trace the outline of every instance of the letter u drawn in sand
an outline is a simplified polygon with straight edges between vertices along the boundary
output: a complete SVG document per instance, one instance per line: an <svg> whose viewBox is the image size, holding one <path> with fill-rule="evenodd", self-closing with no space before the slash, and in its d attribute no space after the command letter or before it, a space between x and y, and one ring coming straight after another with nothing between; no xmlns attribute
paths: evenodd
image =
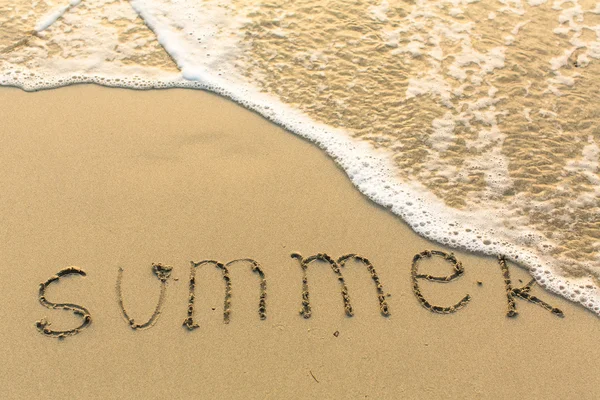
<svg viewBox="0 0 600 400"><path fill-rule="evenodd" d="M133 330L144 329L152 327L156 322L161 312L162 307L164 303L166 295L167 282L171 275L172 267L159 264L152 264L152 270L154 274L159 280L161 283L160 293L157 305L153 313L147 322L141 324L135 322L133 318L129 316L124 306L121 285L122 281L123 269L119 268L116 287L119 306L123 315Z"/></svg>

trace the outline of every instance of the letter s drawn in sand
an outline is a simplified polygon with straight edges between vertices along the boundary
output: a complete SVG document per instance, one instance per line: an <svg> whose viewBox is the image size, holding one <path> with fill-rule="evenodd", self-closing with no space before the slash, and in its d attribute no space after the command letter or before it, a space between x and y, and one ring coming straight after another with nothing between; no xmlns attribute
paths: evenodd
<svg viewBox="0 0 600 400"><path fill-rule="evenodd" d="M67 330L53 330L49 328L50 324L45 317L35 323L37 328L42 334L47 336L62 339L68 336L74 336L90 325L92 320L90 312L82 306L70 303L56 303L48 301L45 296L46 289L51 283L59 281L61 277L69 275L77 275L86 276L86 273L78 267L67 267L58 272L56 275L52 276L45 282L40 284L39 291L39 302L45 307L49 309L60 309L69 310L82 319L82 323L78 327Z"/></svg>

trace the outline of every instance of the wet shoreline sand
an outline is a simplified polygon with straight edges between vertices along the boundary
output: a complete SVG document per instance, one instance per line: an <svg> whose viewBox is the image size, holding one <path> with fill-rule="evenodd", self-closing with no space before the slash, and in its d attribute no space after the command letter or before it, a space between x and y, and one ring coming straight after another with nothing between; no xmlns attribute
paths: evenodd
<svg viewBox="0 0 600 400"><path fill-rule="evenodd" d="M531 293L565 312L563 319L536 305L516 298L517 318L506 318L507 302L502 271L496 259L453 250L465 273L448 284L419 280L423 295L433 304L452 305L469 293L470 303L451 315L434 314L421 306L411 287L412 257L425 250L453 251L417 236L400 219L362 196L335 163L314 145L295 136L227 100L206 92L186 90L136 91L84 85L31 93L12 88L1 88L3 129L1 150L4 167L0 205L2 253L0 288L3 362L0 371L9 398L56 396L146 398L181 398L195 396L261 398L397 398L472 397L493 398L513 396L594 398L597 390L598 318L587 310L534 286ZM301 318L303 271L292 252L306 257L323 252L335 258L355 252L368 258L378 273L391 316L383 317L372 278L364 264L348 264L342 269L355 316L347 318L335 274L327 266L315 264L308 271L312 317ZM223 278L214 266L196 270L195 322L200 326L192 332L182 326L188 305L190 262L214 259L223 263L246 256L259 262L267 280L266 319L261 321L257 312L260 285L249 266L231 266L231 322L223 324ZM91 312L92 324L77 335L60 340L42 336L34 323L46 316L53 329L75 327L78 320L63 310L47 310L37 301L38 284L69 265L84 269L86 277L69 277L47 289L48 300L79 303ZM127 311L138 323L149 319L156 305L161 287L151 272L153 262L173 266L160 316L150 329L133 331L121 314L115 287L119 268L123 268L122 292ZM420 263L420 274L449 275L453 268L439 259ZM530 277L516 265L508 263L515 288L526 284Z"/></svg>

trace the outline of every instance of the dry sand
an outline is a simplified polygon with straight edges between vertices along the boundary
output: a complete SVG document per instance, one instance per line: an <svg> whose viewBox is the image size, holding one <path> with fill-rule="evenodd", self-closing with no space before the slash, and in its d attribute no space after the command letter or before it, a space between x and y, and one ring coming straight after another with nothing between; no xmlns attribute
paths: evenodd
<svg viewBox="0 0 600 400"><path fill-rule="evenodd" d="M172 90L140 92L81 85L33 94L5 87L0 90L2 131L0 138L2 168L0 206L0 313L3 398L465 398L477 397L598 398L600 321L589 312L536 286L532 292L565 312L563 319L522 300L517 300L518 318L506 318L507 303L502 275L496 260L454 251L465 267L465 276L447 284L421 282L424 295L435 304L452 304L468 293L473 297L465 308L452 315L435 315L421 306L412 292L410 274L412 256L426 249L445 249L417 236L397 217L367 200L323 151L225 99L200 91ZM345 317L338 284L331 270L315 263L309 271L313 318L301 318L302 271L291 252L307 256L323 251L335 257L355 251L371 259L385 289L392 316L380 316L375 288L366 268L351 264L343 270L356 316ZM191 332L181 326L186 315L190 261L209 259L226 261L249 256L261 263L268 283L267 320L258 320L258 280L247 265L231 267L232 291L231 323L223 324L223 280L214 266L198 268L195 318L201 327ZM85 269L87 277L70 277L48 287L48 300L74 303L88 307L94 322L78 335L61 340L42 336L33 324L46 315L53 329L67 329L80 323L69 311L44 309L38 301L38 284L68 265ZM141 322L151 317L161 286L150 270L154 261L174 266L162 313L151 329L132 332L119 309L115 287L118 268L123 267L123 296L128 313ZM422 272L449 273L449 266L433 261L421 263ZM515 285L529 278L518 266L510 265Z"/></svg>

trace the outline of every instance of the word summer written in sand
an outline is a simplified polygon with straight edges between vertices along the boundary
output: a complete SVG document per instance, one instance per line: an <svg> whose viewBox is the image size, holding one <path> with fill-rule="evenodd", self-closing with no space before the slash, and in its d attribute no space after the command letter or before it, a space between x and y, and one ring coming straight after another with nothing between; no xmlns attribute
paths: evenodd
<svg viewBox="0 0 600 400"><path fill-rule="evenodd" d="M313 264L322 264L330 267L339 283L344 312L347 317L354 316L350 293L342 272L348 261L353 260L365 266L370 274L375 287L379 305L379 312L384 317L391 316L391 308L388 302L389 294L385 292L382 281L374 266L367 258L357 254L347 254L335 259L327 254L321 253L307 257L294 253L290 256L297 260L303 272L302 281L302 291L300 315L307 320L312 316L308 274L309 266ZM472 299L469 293L453 305L435 305L430 303L421 292L419 285L420 280L442 283L449 283L461 277L465 271L464 266L453 254L435 250L426 250L414 256L410 272L413 292L417 300L423 307L431 312L441 314L452 314L466 307ZM226 324L230 322L232 303L232 282L229 269L239 264L246 264L257 276L260 292L258 303L258 316L261 321L267 319L267 279L263 267L254 259L244 258L223 263L215 260L205 260L198 262L191 262L189 280L189 291L187 313L182 326L191 331L196 329L200 326L194 318L194 311L196 295L196 269L206 266L214 266L221 272L225 289L223 311L223 320ZM52 284L58 284L63 277L72 275L87 276L83 269L72 266L63 269L39 285L39 301L45 308L69 311L82 320L79 326L64 330L52 329L51 324L45 317L34 324L42 335L61 339L81 333L92 324L92 315L86 307L71 303L57 303L46 299L46 290ZM155 325L161 313L167 294L168 283L171 277L172 267L158 263L152 265L152 270L160 285L160 294L154 311L148 320L143 322L137 321L127 312L121 284L123 279L124 270L120 268L117 275L116 288L117 301L122 314L130 328L134 330L148 329ZM514 317L518 314L516 310L516 298L528 301L560 317L565 316L561 310L531 294L535 279L520 287L513 287L508 266L504 257L499 255L498 262L504 279L507 302L507 317ZM443 277L419 272L420 261L438 256L451 266L452 273Z"/></svg>

